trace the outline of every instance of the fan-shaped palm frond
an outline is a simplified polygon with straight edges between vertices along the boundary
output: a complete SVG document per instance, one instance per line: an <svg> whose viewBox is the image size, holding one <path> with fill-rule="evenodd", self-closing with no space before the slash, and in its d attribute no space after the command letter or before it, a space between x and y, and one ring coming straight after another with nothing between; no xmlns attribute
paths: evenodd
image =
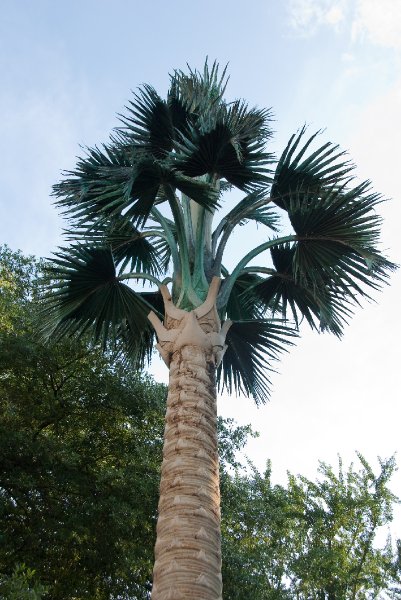
<svg viewBox="0 0 401 600"><path fill-rule="evenodd" d="M116 345L119 351L118 353L123 363L130 363L130 368L134 367L142 369L150 363L156 342L156 336L153 328L144 328L141 335L140 344L138 344L137 332L132 328L129 320L125 320L118 326L116 340ZM164 309L163 299L160 290L156 292L141 292L139 295L144 302L151 307L154 313L163 319Z"/></svg>
<svg viewBox="0 0 401 600"><path fill-rule="evenodd" d="M53 282L45 300L45 308L43 312L44 328L48 335L56 336L91 333L95 341L100 341L105 348L108 339L118 339L120 329L128 328L134 341L135 339L135 356L141 363L148 350L146 341L152 331L147 315L153 306L146 295L137 293L118 279L111 249L97 246L89 247L78 245L65 251L58 252L47 270L47 274ZM131 349L133 353L134 345Z"/></svg>
<svg viewBox="0 0 401 600"><path fill-rule="evenodd" d="M81 244L110 247L112 252L115 263L121 273L128 267L129 271L148 273L155 276L164 275L167 269L163 235L162 231L154 230L155 235L151 236L151 231L141 231L133 225L131 221L124 216L119 215L107 222L97 222L87 227L77 227L73 230L66 231L67 239L71 241L77 241Z"/></svg>
<svg viewBox="0 0 401 600"><path fill-rule="evenodd" d="M335 289L356 301L358 296L370 299L365 288L379 289L389 276L389 272L397 268L393 264L374 250L370 250L367 258L362 256L354 250L334 241L301 241L296 244L295 248L293 268L295 280L303 286L307 286L312 290L329 284Z"/></svg>
<svg viewBox="0 0 401 600"><path fill-rule="evenodd" d="M173 197L176 189L190 197L196 202L208 209L215 208L218 203L218 191L211 185L206 182L194 180L172 169L171 165L143 154L137 155L125 146L121 146L112 151L105 146L103 152L97 148L88 150L87 159L80 159L76 170L67 173L70 177L54 187L54 194L58 199L57 203L76 221L85 223L89 220L103 222L123 213L137 225L145 223L154 205L160 201L160 190L164 189L163 197L167 199Z"/></svg>
<svg viewBox="0 0 401 600"><path fill-rule="evenodd" d="M172 253L171 247L164 237L156 237L153 242L153 247L157 255L158 264L160 268L159 274L165 276L169 271L171 265ZM173 232L174 239L177 239ZM155 275L158 275L156 272Z"/></svg>
<svg viewBox="0 0 401 600"><path fill-rule="evenodd" d="M381 219L374 211L377 204L383 200L379 194L366 193L370 183L366 182L348 191L332 189L316 198L309 204L305 204L297 193L292 197L288 210L290 220L300 240L296 243L293 261L294 275L298 282L309 287L321 287L329 283L343 293L353 295L354 291L363 296L366 295L362 285L375 289L379 288L395 265L383 257L375 247L379 239Z"/></svg>
<svg viewBox="0 0 401 600"><path fill-rule="evenodd" d="M122 173L128 172L131 167L131 160L127 151L121 146L116 147L103 145L102 149L98 148L86 148L86 156L79 158L75 170L63 172L66 177L59 183L53 186L53 194L57 199L56 204L61 207L68 216L76 221L80 219L85 223L89 220L97 218L101 215L105 217L115 212L116 208L123 205L127 198L129 190L125 184L126 176L122 177ZM109 173L114 173L113 177L109 177Z"/></svg>
<svg viewBox="0 0 401 600"><path fill-rule="evenodd" d="M305 202L315 199L321 191L333 186L341 186L345 181L350 179L350 173L354 168L350 161L341 159L347 154L343 151L339 151L339 146L329 142L323 145L310 155L306 156L308 148L320 132L319 131L310 137L301 149L298 147L307 129L303 126L298 135L291 136L289 142L277 164L271 190L271 199L280 207L287 210L291 196L296 193ZM294 154L298 149L298 154L293 158Z"/></svg>
<svg viewBox="0 0 401 600"><path fill-rule="evenodd" d="M194 115L192 115L186 107L184 102L180 96L179 90L173 77L167 97L167 103L169 110L170 116L174 129L174 142L182 134L186 135L188 132L188 127L194 120Z"/></svg>
<svg viewBox="0 0 401 600"><path fill-rule="evenodd" d="M216 111L219 111L228 80L226 73L227 67L224 68L222 74L219 75L219 64L215 61L210 69L206 59L203 71L193 70L189 67L189 75L180 70L175 70L171 78L171 85L169 95L169 99L174 98L179 101L180 106L184 108L187 114L192 115L196 118L203 116L212 114Z"/></svg>
<svg viewBox="0 0 401 600"><path fill-rule="evenodd" d="M238 188L247 191L251 191L261 184L267 182L270 171L267 166L272 160L272 155L265 152L264 147L266 140L266 131L269 118L269 111L248 110L246 105L238 101L230 106L222 105L217 113L207 119L203 116L201 121L190 127L189 134L181 136L175 163L176 168L192 178L207 174L223 178Z"/></svg>
<svg viewBox="0 0 401 600"><path fill-rule="evenodd" d="M130 101L128 106L126 107L127 115L120 115L120 119L125 126L121 131L124 137L134 145L136 150L140 149L157 159L163 158L173 149L174 131L174 125L169 106L167 102L162 100L154 88L148 85L144 85L137 94L134 94L134 101Z"/></svg>
<svg viewBox="0 0 401 600"><path fill-rule="evenodd" d="M270 249L276 272L254 285L248 294L252 293L258 300L250 300L255 303L263 304L275 314L282 314L284 319L288 319L288 310L297 327L304 318L313 329L328 330L340 336L343 325L351 315L350 300L341 290L337 290L328 277L320 286L313 286L310 280L298 281L294 269L294 258L297 249L296 245L284 244ZM243 296L242 300L248 305L249 299Z"/></svg>
<svg viewBox="0 0 401 600"><path fill-rule="evenodd" d="M226 339L227 348L218 372L220 389L225 389L229 392L243 393L248 396L252 396L257 404L266 402L269 397L271 384L270 375L274 370L271 365L272 361L276 360L281 352L285 351L287 346L293 344L292 338L297 335L295 331L283 325L280 321L252 319L233 323L228 332Z"/></svg>
<svg viewBox="0 0 401 600"><path fill-rule="evenodd" d="M307 205L303 202L301 194L295 192L291 197L288 206L288 214L295 231L300 237L311 236L333 239L362 252L364 248L371 247L377 242L380 234L379 227L382 220L375 212L375 208L383 200L379 194L367 194L369 187L369 182L364 182L357 187L347 190L331 188L324 192L313 196L313 202Z"/></svg>

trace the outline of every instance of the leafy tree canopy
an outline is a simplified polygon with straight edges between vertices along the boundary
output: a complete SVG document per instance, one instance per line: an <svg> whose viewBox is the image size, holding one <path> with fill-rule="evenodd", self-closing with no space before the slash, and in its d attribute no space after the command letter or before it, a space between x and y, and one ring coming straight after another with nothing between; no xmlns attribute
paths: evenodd
<svg viewBox="0 0 401 600"><path fill-rule="evenodd" d="M398 500L391 491L389 483L396 468L394 458L380 460L379 469L375 472L362 455L358 455L359 467L352 465L345 469L340 458L337 470L324 463L320 463L319 477L315 482L303 476L289 475L287 487L272 484L270 463L262 475L253 469L249 475L223 476L222 483L224 501L222 507L225 598L236 600L251 597L256 600L296 599L303 600L364 600L368 598L400 598L401 569L400 550L401 540L397 540L395 549L390 537L380 546L376 536L392 521L392 507Z"/></svg>

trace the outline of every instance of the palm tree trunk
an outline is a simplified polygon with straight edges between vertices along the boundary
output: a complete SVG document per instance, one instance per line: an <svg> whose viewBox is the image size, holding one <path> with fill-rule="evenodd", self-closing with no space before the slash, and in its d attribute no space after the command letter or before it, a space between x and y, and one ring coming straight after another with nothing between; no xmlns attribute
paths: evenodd
<svg viewBox="0 0 401 600"><path fill-rule="evenodd" d="M152 600L222 600L219 472L217 438L216 384L215 378L216 368L224 350L224 339L229 323L221 328L215 305L219 281L212 282L206 302L192 312L181 311L172 304L167 288L162 289L166 310L165 327L153 314L149 316L158 334L160 352L170 368L170 376L165 430L153 582Z"/></svg>

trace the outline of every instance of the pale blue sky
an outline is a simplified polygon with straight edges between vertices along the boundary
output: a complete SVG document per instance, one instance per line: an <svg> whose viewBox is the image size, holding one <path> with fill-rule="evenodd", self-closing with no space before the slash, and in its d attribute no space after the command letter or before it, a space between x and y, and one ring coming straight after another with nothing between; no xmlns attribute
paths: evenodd
<svg viewBox="0 0 401 600"><path fill-rule="evenodd" d="M281 148L292 132L305 121L316 128L327 127L327 135L348 147L349 131L363 106L371 102L396 81L399 70L399 53L361 39L351 40L351 22L346 21L355 11L350 1L343 19L335 27L324 23L319 26L319 12L305 25L300 16L306 5L329 6L330 2L271 2L251 0L247 3L163 1L150 2L94 0L59 2L39 0L2 0L2 18L0 24L0 64L2 85L0 95L1 123L0 150L2 157L1 189L6 210L2 220L3 239L28 251L42 254L50 251L58 237L55 213L51 211L48 199L50 187L59 177L60 170L72 166L80 144L90 145L106 139L132 89L144 82L149 82L162 91L166 89L169 71L186 65L201 66L206 55L224 64L229 61L231 78L229 93L234 97L243 96L253 104L272 106L276 117L276 149ZM297 28L293 27L294 13L298 20ZM49 237L47 226L52 229Z"/></svg>
<svg viewBox="0 0 401 600"><path fill-rule="evenodd" d="M401 108L401 1L395 0L299 0L197 1L71 0L57 3L53 0L1 0L0 41L0 242L33 254L49 256L60 241L61 222L50 202L51 185L59 179L61 170L72 167L80 146L104 142L130 95L130 90L147 81L164 93L173 68L201 67L206 55L230 67L229 97L244 97L252 104L274 107L276 136L271 148L278 152L291 134L306 121L312 129L327 128L323 136L350 150L362 178L371 177L376 189L395 200L383 206L383 239L392 259L401 263L399 168L399 143ZM318 458L334 463L337 451L350 461L356 449L366 454L369 460L401 450L400 425L400 325L396 318L400 301L401 279L399 272L375 304L358 313L342 342L305 331L301 342L280 364L270 404L255 410L250 400L221 398L220 411L243 422L251 421L262 436L249 445L249 454L259 467L270 457L278 480L284 479L286 469L314 476ZM153 369L157 377L165 379L166 373L158 362ZM401 494L400 477L394 487Z"/></svg>

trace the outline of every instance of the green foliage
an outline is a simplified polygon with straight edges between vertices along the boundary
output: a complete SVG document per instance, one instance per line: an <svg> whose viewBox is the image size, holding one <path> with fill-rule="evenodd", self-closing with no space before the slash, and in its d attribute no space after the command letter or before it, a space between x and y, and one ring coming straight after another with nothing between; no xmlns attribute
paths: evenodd
<svg viewBox="0 0 401 600"><path fill-rule="evenodd" d="M30 257L25 257L20 253L14 253L6 246L0 246L0 252L2 259L0 262L0 331L11 332L19 328L26 315L26 306L29 301L31 295L35 293L33 281L37 270L36 264Z"/></svg>
<svg viewBox="0 0 401 600"><path fill-rule="evenodd" d="M258 600L287 599L312 600L363 600L369 598L396 598L401 579L399 558L390 538L381 547L375 536L392 521L392 507L397 500L390 490L389 483L395 469L394 458L380 462L378 475L362 456L358 455L360 466L356 469L353 464L345 471L340 459L337 472L329 465L320 463L318 480L312 481L302 476L289 475L288 487L272 484L270 464L263 475L253 470L247 475L238 474L233 478L226 475L222 477L223 552L225 557L223 564L224 592L226 600L242 600L245 596Z"/></svg>
<svg viewBox="0 0 401 600"><path fill-rule="evenodd" d="M0 591L1 597L5 600L40 600L46 596L47 591L45 587L39 583L35 583L35 570L28 568L24 563L16 566L11 576L9 577L0 578Z"/></svg>
<svg viewBox="0 0 401 600"><path fill-rule="evenodd" d="M295 192L305 205L312 203L323 193L332 187L341 188L346 178L351 179L350 172L354 169L350 161L337 162L347 154L343 151L339 151L339 146L328 142L308 156L307 151L312 143L320 132L313 134L305 143L303 137L307 131L304 125L297 134L292 135L277 164L271 191L272 200L281 208L288 210ZM299 146L300 142L305 144L300 150Z"/></svg>
<svg viewBox="0 0 401 600"><path fill-rule="evenodd" d="M48 590L48 598L56 600L67 598L91 599L128 598L135 594L138 599L147 597L152 566L162 441L165 388L137 374L83 341L69 340L45 346L35 336L38 301L24 302L36 284L28 282L35 265L16 254L2 254L2 265L13 271L16 261L23 274L14 302L25 315L25 325L18 330L1 329L0 336L0 568L9 590L25 585L23 577L11 577L16 564L27 563ZM16 270L14 274L18 284L21 273Z"/></svg>
<svg viewBox="0 0 401 600"><path fill-rule="evenodd" d="M108 598L117 593L123 598L126 590L135 590L138 598L145 597L153 559L153 545L162 443L164 389L105 361L97 352L65 344L47 349L20 337L2 345L0 399L2 414L0 427L1 449L1 528L2 546L7 552L1 556L1 567L7 572L17 560L25 560L40 573L41 581L51 586L51 597Z"/></svg>

